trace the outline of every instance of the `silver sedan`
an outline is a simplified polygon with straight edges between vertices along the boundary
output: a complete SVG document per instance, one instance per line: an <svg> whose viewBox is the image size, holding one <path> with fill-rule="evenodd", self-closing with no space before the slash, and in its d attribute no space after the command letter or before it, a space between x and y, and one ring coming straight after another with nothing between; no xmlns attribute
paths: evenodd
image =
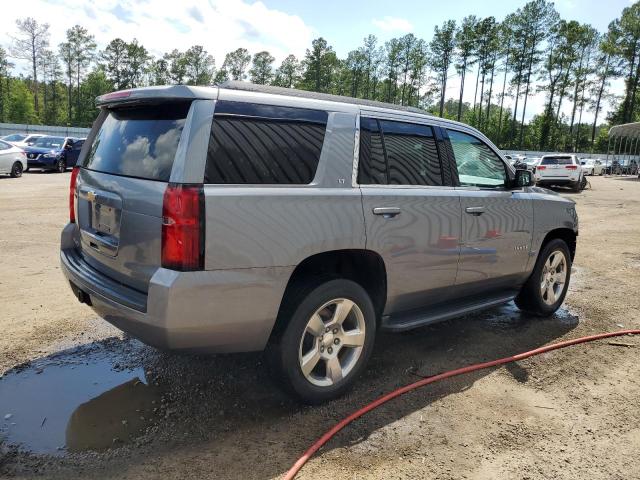
<svg viewBox="0 0 640 480"><path fill-rule="evenodd" d="M27 164L26 156L23 150L7 142L0 140L0 174L8 174L13 178L21 177L23 172L26 168Z"/></svg>

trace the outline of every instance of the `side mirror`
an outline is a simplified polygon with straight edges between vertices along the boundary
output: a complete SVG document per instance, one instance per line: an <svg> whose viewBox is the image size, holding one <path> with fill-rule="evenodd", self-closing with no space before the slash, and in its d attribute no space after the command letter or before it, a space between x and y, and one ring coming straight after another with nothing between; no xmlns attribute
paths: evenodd
<svg viewBox="0 0 640 480"><path fill-rule="evenodd" d="M531 171L527 170L523 170L517 169L514 184L514 188L533 186L534 182L533 176Z"/></svg>

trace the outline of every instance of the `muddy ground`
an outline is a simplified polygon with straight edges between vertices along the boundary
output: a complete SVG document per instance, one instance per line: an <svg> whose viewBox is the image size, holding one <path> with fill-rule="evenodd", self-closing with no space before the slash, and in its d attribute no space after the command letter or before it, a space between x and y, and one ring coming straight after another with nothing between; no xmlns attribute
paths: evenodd
<svg viewBox="0 0 640 480"><path fill-rule="evenodd" d="M66 220L68 175L30 173L19 179L0 178L0 307L0 477L179 479L268 479L280 477L312 441L343 416L386 391L428 375L484 360L497 358L564 339L623 328L640 328L640 182L632 179L591 178L592 188L580 194L563 193L577 200L581 226L572 283L565 307L553 318L542 320L523 316L511 305L400 335L380 334L371 364L355 389L346 397L321 407L303 407L292 402L273 385L258 354L210 357L164 354L132 340L95 317L90 309L78 303L63 279L57 262L59 233ZM337 436L303 470L298 478L579 479L640 479L640 374L640 338L625 338L557 351L522 362L453 379L404 396L361 419Z"/></svg>

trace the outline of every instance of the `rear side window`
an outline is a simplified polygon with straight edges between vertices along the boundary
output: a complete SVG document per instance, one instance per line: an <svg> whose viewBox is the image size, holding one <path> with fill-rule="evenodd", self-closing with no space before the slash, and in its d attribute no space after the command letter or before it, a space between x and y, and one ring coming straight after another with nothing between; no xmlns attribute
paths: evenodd
<svg viewBox="0 0 640 480"><path fill-rule="evenodd" d="M441 167L432 127L418 124L374 119L363 117L361 121L360 153L359 162L359 175L358 180L360 184L420 185L425 186L443 186Z"/></svg>
<svg viewBox="0 0 640 480"><path fill-rule="evenodd" d="M378 121L374 119L362 117L360 123L360 140L359 161L358 184L388 184L387 171L387 166L382 141L382 136L378 125Z"/></svg>
<svg viewBox="0 0 640 480"><path fill-rule="evenodd" d="M325 111L237 102L227 102L221 101L216 104L215 113L209 145L205 173L205 183L216 184L308 184L312 182L317 169L324 139L328 115Z"/></svg>
<svg viewBox="0 0 640 480"><path fill-rule="evenodd" d="M541 162L541 165L568 165L572 164L572 158L567 156L552 156L548 157L544 157Z"/></svg>
<svg viewBox="0 0 640 480"><path fill-rule="evenodd" d="M84 168L106 173L166 182L169 180L179 142L190 105L190 103L172 103L159 106L142 106L110 110L99 130L83 163Z"/></svg>

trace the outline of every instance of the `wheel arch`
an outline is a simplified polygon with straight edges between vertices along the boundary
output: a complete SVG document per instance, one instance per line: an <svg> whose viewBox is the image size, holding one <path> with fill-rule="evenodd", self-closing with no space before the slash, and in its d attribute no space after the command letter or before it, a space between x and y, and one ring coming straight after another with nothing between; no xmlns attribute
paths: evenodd
<svg viewBox="0 0 640 480"><path fill-rule="evenodd" d="M570 253L572 263L575 257L577 244L577 236L576 232L571 229L567 228L559 228L550 231L547 233L542 242L540 247L539 252L543 249L545 245L554 239L560 239L564 241L568 246Z"/></svg>
<svg viewBox="0 0 640 480"><path fill-rule="evenodd" d="M277 318L271 333L271 338L277 337L284 331L289 319L283 314L289 301L299 294L299 286L308 281L336 278L343 278L351 280L359 284L369 295L374 306L378 322L386 305L387 293L387 275L384 261L380 255L374 251L363 249L344 249L328 251L312 255L306 258L296 266L287 283L280 305Z"/></svg>

